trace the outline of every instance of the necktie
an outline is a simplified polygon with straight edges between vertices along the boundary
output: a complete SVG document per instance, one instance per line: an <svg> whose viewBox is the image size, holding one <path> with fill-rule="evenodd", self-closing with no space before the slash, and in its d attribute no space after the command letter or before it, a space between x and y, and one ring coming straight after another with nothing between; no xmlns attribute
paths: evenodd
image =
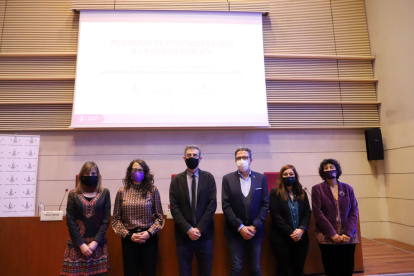
<svg viewBox="0 0 414 276"><path fill-rule="evenodd" d="M196 222L196 189L196 183L195 176L193 173L192 178L192 183L191 187L192 193L192 199L191 204L193 219L193 226L195 226Z"/></svg>

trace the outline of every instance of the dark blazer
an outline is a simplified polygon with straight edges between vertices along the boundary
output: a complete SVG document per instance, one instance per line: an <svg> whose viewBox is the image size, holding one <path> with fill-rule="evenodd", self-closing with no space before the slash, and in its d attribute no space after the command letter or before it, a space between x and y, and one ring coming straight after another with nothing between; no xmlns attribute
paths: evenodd
<svg viewBox="0 0 414 276"><path fill-rule="evenodd" d="M197 191L196 221L196 225L192 225L192 213L189 198L189 191L187 181L187 170L177 175L172 179L169 192L170 202L170 209L175 222L175 235L176 241L191 241L187 234L188 230L192 227L198 228L202 233L202 234L199 240L209 240L214 238L214 226L213 217L217 208L216 193L216 185L215 180L212 174L206 171L199 170L199 177Z"/></svg>
<svg viewBox="0 0 414 276"><path fill-rule="evenodd" d="M237 231L241 224L247 226L254 225L257 229L256 236L264 236L264 223L267 216L269 205L269 199L266 178L264 175L256 172L251 171L251 193L252 191L249 215L249 220L247 225L244 222L246 217L245 206L243 199L243 194L241 190L239 175L238 171L224 175L222 182L222 208L226 218L225 223L224 235L228 237L240 236L240 233Z"/></svg>
<svg viewBox="0 0 414 276"><path fill-rule="evenodd" d="M290 236L294 230L291 214L288 202L288 200L284 201L281 196L277 194L278 188L273 188L270 193L270 214L272 218L271 231L269 237L271 241L278 243L284 243L293 241ZM299 222L299 228L306 230L302 237L302 240L308 240L308 230L311 216L311 212L309 202L307 195L305 191L303 191L305 196L303 200L297 200L298 204Z"/></svg>
<svg viewBox="0 0 414 276"><path fill-rule="evenodd" d="M327 182L323 182L312 187L312 209L316 222L315 227L315 231L326 235L332 236L336 234L334 226L336 223L336 207L334 198L330 187ZM338 204L339 202L340 215L343 233L351 237L353 237L357 230L358 214L358 204L354 194L353 188L349 185L338 181Z"/></svg>

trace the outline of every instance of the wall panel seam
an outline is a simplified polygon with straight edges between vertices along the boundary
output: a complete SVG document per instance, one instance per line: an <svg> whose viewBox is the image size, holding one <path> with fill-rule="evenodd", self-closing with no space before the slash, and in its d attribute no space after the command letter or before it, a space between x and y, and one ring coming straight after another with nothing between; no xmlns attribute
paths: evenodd
<svg viewBox="0 0 414 276"><path fill-rule="evenodd" d="M402 200L409 201L414 201L414 199L407 198L403 198L391 197L385 197L388 199Z"/></svg>
<svg viewBox="0 0 414 276"><path fill-rule="evenodd" d="M6 0L5 4L3 17L2 28L0 40L0 54L2 50L3 37L4 29L6 15L7 7L8 0Z"/></svg>
<svg viewBox="0 0 414 276"><path fill-rule="evenodd" d="M385 151L389 151L403 149L410 148L414 147L414 145L408 145L410 146L405 146L393 148L389 148L383 150Z"/></svg>
<svg viewBox="0 0 414 276"><path fill-rule="evenodd" d="M414 172L408 172L396 173L392 173L386 172L382 174L387 175L407 175L407 174L409 175L414 174Z"/></svg>
<svg viewBox="0 0 414 276"><path fill-rule="evenodd" d="M102 153L80 154L50 154L44 155L40 153L39 152L39 156L88 156L92 155L97 156L108 156L133 155L137 153L126 153L125 154L119 153L114 153L106 154ZM305 154L326 153L331 153L329 154L339 153L339 151L334 151L336 152L255 152L255 155L262 154L274 154L272 153L278 154L282 153L291 154ZM182 153L152 153L150 154L140 153L140 155L151 156L176 156L178 155L182 157ZM218 155L234 155L234 153L203 153L203 155L211 156ZM342 176L347 175L377 175L375 174L344 174L343 172ZM345 153L361 153L365 151L363 151L348 151ZM315 176L312 175L305 175L301 174L301 177L306 176ZM316 176L320 176L316 173L315 175Z"/></svg>
<svg viewBox="0 0 414 276"><path fill-rule="evenodd" d="M390 221L360 221L360 223L373 223L377 222L386 223L390 223Z"/></svg>
<svg viewBox="0 0 414 276"><path fill-rule="evenodd" d="M389 223L400 225L412 228L414 228L414 225L409 225L396 222L392 221L389 221Z"/></svg>

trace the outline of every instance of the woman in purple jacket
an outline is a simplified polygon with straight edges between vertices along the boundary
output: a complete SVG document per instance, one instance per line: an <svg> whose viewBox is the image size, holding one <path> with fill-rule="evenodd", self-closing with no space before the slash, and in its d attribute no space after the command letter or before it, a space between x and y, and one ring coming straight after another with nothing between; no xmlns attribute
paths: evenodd
<svg viewBox="0 0 414 276"><path fill-rule="evenodd" d="M337 181L342 173L339 162L334 159L324 159L319 166L319 175L325 181L312 187L312 207L316 223L315 226L315 235L320 247L325 274L330 276L343 275L352 275L354 268L354 255L356 243L359 243L357 235L358 206L353 189L350 185Z"/></svg>

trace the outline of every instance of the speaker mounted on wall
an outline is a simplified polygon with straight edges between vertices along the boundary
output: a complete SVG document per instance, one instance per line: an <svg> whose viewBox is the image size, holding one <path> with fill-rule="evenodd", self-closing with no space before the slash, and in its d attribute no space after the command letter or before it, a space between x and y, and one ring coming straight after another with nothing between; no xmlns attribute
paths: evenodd
<svg viewBox="0 0 414 276"><path fill-rule="evenodd" d="M365 130L366 146L367 150L367 154L368 160L384 160L384 153L382 137L381 130L380 128L372 128L374 129Z"/></svg>

